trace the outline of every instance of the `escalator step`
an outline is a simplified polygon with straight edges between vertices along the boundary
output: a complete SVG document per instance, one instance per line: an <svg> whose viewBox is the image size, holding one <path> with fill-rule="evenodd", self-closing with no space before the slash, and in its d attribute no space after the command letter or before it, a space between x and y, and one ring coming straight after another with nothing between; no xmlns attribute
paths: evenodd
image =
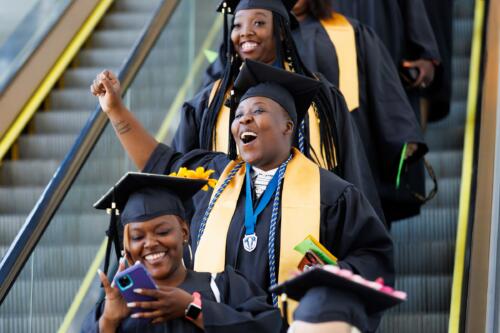
<svg viewBox="0 0 500 333"><path fill-rule="evenodd" d="M135 0L122 0L115 2L112 8L113 11L125 11L152 13L157 7L160 1L156 0L143 0L139 1Z"/></svg>
<svg viewBox="0 0 500 333"><path fill-rule="evenodd" d="M87 43L88 46L92 48L108 49L111 48L129 48L133 46L137 39L139 34L139 30L130 30L126 31L122 30L98 30L92 35Z"/></svg>
<svg viewBox="0 0 500 333"><path fill-rule="evenodd" d="M391 231L393 238L399 242L410 242L414 241L418 242L423 241L455 241L456 229L458 214L456 208L430 208L424 207L420 215L419 216L397 222L392 224Z"/></svg>
<svg viewBox="0 0 500 333"><path fill-rule="evenodd" d="M452 127L442 128L438 131L428 131L425 135L425 139L431 151L452 150L460 150L463 144L464 134L464 126L458 127Z"/></svg>
<svg viewBox="0 0 500 333"><path fill-rule="evenodd" d="M111 13L105 16L99 25L99 29L106 29L113 30L111 29L121 30L142 29L147 23L150 17L149 13L128 13L130 12L122 13Z"/></svg>
<svg viewBox="0 0 500 333"><path fill-rule="evenodd" d="M453 268L454 248L455 250L454 241L411 241L407 242L399 240L395 243L395 254L396 274L414 274L439 275L452 274Z"/></svg>
<svg viewBox="0 0 500 333"><path fill-rule="evenodd" d="M108 220L107 216L96 211L95 214L81 214L77 215L65 214L59 214L54 217L39 243L39 245L58 245L87 244L95 244L99 242L104 238L104 234L96 231L106 229ZM26 215L15 214L11 215L2 214L0 217L0 245L9 245L11 241L15 238L21 227L25 223ZM62 234L67 235L63 238L59 237Z"/></svg>
<svg viewBox="0 0 500 333"><path fill-rule="evenodd" d="M440 121L432 123L429 127L431 131L440 130L444 128L455 127L460 127L464 125L466 118L466 101L452 101L450 109L450 114L445 118Z"/></svg>
<svg viewBox="0 0 500 333"><path fill-rule="evenodd" d="M12 214L29 213L34 206L38 199L44 188L42 187L19 187L15 188L7 187L0 187L0 211L4 214Z"/></svg>
<svg viewBox="0 0 500 333"><path fill-rule="evenodd" d="M468 0L454 0L454 18L457 19L463 18L467 18L471 19L471 16L474 11L474 1ZM454 42L456 39L458 38L454 38Z"/></svg>
<svg viewBox="0 0 500 333"><path fill-rule="evenodd" d="M443 178L460 177L461 174L462 156L463 155L461 151L440 151L436 152L431 152L426 155L426 159L431 165L438 178Z"/></svg>
<svg viewBox="0 0 500 333"><path fill-rule="evenodd" d="M75 62L79 66L90 67L113 68L119 68L124 62L130 52L129 49L87 49L80 51Z"/></svg>
<svg viewBox="0 0 500 333"><path fill-rule="evenodd" d="M387 315L397 313L423 312L424 313L445 312L449 311L451 295L451 289L452 277L448 275L400 275L396 282L396 289L406 291L411 302L408 301L390 310ZM427 259L432 261L432 257Z"/></svg>
<svg viewBox="0 0 500 333"><path fill-rule="evenodd" d="M454 19L453 25L454 33L458 34L463 37L454 39L453 48L453 56L459 56L457 57L464 56L469 57L471 39L473 27L473 21L468 18L463 18L459 19Z"/></svg>
<svg viewBox="0 0 500 333"><path fill-rule="evenodd" d="M3 186L42 186L46 185L56 170L60 163L58 160L52 160L46 159L48 160L29 161L31 160L8 160L4 161L2 166L0 169L0 178Z"/></svg>
<svg viewBox="0 0 500 333"><path fill-rule="evenodd" d="M421 332L430 333L442 333L448 331L448 324L449 316L447 312L440 313L417 313L407 314L387 315L383 317L378 333L423 333Z"/></svg>
<svg viewBox="0 0 500 333"><path fill-rule="evenodd" d="M33 270L33 275L40 279L48 280L65 279L83 279L96 255L96 251L104 238L104 234L105 226L97 233L101 236L91 245L84 245L46 246L37 246L36 250L32 253L33 261L30 266ZM31 280L31 274L26 274L18 278L18 281L26 282Z"/></svg>
<svg viewBox="0 0 500 333"><path fill-rule="evenodd" d="M33 281L24 279L17 282L10 291L0 310L0 318L12 317L13 316L19 317L24 316L27 321L31 310L38 315L45 315L52 316L57 314L62 315L66 313L68 305L70 304L81 283L82 277L75 279L57 279L39 278L34 271L32 277L36 277ZM28 331L1 331L4 332L30 332ZM31 274L31 269L25 269L25 271ZM58 300L57 302L47 301L49 300ZM23 302L13 301L14 300L23 300ZM49 332L55 332L55 330Z"/></svg>
<svg viewBox="0 0 500 333"><path fill-rule="evenodd" d="M90 90L89 88L98 73L99 73L104 69L101 67L84 67L82 68L75 68L67 69L64 74L62 80L64 87L68 87L72 88L77 87L85 87L90 94ZM106 68L116 73L117 73L117 68Z"/></svg>
<svg viewBox="0 0 500 333"><path fill-rule="evenodd" d="M40 315L38 314L28 318L28 315L8 316L0 316L0 332L56 332L61 323L63 319L65 314L63 312L58 316L51 314Z"/></svg>
<svg viewBox="0 0 500 333"><path fill-rule="evenodd" d="M461 56L459 57L454 57L452 60L452 69L453 77L456 79L467 79L469 73L470 61L470 57L468 56Z"/></svg>
<svg viewBox="0 0 500 333"><path fill-rule="evenodd" d="M89 88L87 87L85 88L80 88L57 90L52 91L50 95L50 105L52 108L67 109L76 109L80 110L85 109L89 111L95 109L97 101L96 97L91 94Z"/></svg>
<svg viewBox="0 0 500 333"><path fill-rule="evenodd" d="M468 79L462 78L457 78L452 81L453 88L452 86L453 92L453 96L454 100L459 101L466 101L467 97L468 89Z"/></svg>
<svg viewBox="0 0 500 333"><path fill-rule="evenodd" d="M61 160L66 154L76 139L76 135L63 134L65 135L29 135L31 136L24 135L19 138L20 158L23 159L27 158L32 159L57 159Z"/></svg>
<svg viewBox="0 0 500 333"><path fill-rule="evenodd" d="M458 207L459 194L460 188L460 179L450 178L442 178L438 180L439 191L436 196L429 202L425 206L425 208L451 208ZM428 191L432 188L433 184L429 181L425 184Z"/></svg>
<svg viewBox="0 0 500 333"><path fill-rule="evenodd" d="M91 114L90 108L86 110L78 111L73 110L71 111L54 111L38 113L34 116L33 122L36 132L40 134L70 134L77 133L81 130Z"/></svg>

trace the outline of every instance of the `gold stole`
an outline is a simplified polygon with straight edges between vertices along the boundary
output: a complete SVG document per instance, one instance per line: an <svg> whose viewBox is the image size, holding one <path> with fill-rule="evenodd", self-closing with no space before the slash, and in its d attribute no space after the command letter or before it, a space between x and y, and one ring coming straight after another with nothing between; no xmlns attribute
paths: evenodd
<svg viewBox="0 0 500 333"><path fill-rule="evenodd" d="M345 98L349 110L352 111L359 107L359 85L356 42L354 28L346 18L338 13L334 13L330 19L320 21L326 31L334 46L337 54L339 71L339 88Z"/></svg>
<svg viewBox="0 0 500 333"><path fill-rule="evenodd" d="M293 148L293 157L287 166L283 182L283 189L281 201L280 248L278 275L278 284L289 278L291 273L295 271L303 255L292 249L308 235L312 235L319 240L320 224L320 168L297 150ZM226 240L229 227L236 208L236 204L240 194L245 177L245 166L242 166L216 202L206 224L205 230L198 245L195 255L194 266L194 271L210 272L215 273L223 271L225 266ZM213 193L221 186L229 173L240 160L230 162L223 172Z"/></svg>

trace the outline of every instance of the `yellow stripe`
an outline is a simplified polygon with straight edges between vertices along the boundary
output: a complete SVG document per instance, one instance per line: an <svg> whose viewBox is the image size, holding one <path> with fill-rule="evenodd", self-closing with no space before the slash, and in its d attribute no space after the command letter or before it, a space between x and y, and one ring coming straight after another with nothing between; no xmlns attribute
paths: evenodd
<svg viewBox="0 0 500 333"><path fill-rule="evenodd" d="M483 26L484 26L485 0L476 0L475 7L474 27L471 54L471 63L470 67L467 106L467 116L465 130L460 196L458 221L454 267L449 323L449 333L458 333L460 326L460 316L462 300L462 288L464 280L464 264L467 239L467 232L469 213L471 184L472 186L474 143L474 132L477 108L478 97L480 78L480 70Z"/></svg>
<svg viewBox="0 0 500 333"><path fill-rule="evenodd" d="M7 131L0 143L0 162L17 139L21 133L52 89L54 85L61 76L69 64L73 59L100 20L114 0L101 0L76 34L75 36L65 49L49 72L32 96L25 105L14 122Z"/></svg>
<svg viewBox="0 0 500 333"><path fill-rule="evenodd" d="M174 101L171 105L163 122L156 136L157 141L161 142L165 140L167 134L171 124L176 115L178 115L180 109L187 95L189 87L191 86L195 78L199 73L204 63L204 53L201 51L196 58L189 72ZM202 51L211 47L216 37L220 32L222 28L223 20L220 15L214 22L205 40L200 49Z"/></svg>
<svg viewBox="0 0 500 333"><path fill-rule="evenodd" d="M87 294L92 282L96 275L96 271L100 266L105 256L105 250L107 242L107 238L105 238L100 247L98 252L91 265L63 321L57 333L64 333L68 331L73 320L84 299ZM157 141L163 141L168 131L171 122L181 106L187 93L189 87L200 70L203 64L204 56L203 52L200 52L195 60L193 65L169 110L156 136ZM212 44L217 34L222 28L222 17L216 19L206 38L204 43L200 49L201 50L209 48Z"/></svg>
<svg viewBox="0 0 500 333"><path fill-rule="evenodd" d="M58 330L58 333L64 333L68 331L78 310L79 310L81 303L86 295L96 275L97 270L100 266L101 262L105 255L107 243L107 237L101 244L97 253L96 258L92 263L70 307L61 325Z"/></svg>

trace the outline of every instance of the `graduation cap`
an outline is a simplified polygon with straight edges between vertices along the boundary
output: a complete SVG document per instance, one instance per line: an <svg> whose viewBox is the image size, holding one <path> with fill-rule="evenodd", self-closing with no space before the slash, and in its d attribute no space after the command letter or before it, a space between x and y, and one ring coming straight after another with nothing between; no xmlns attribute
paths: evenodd
<svg viewBox="0 0 500 333"><path fill-rule="evenodd" d="M223 0L218 6L216 11L229 14L233 14L240 10L249 9L266 9L274 12L280 15L289 21L290 17L290 13L292 9L296 4L297 0Z"/></svg>
<svg viewBox="0 0 500 333"><path fill-rule="evenodd" d="M302 121L308 110L314 98L321 86L321 82L308 77L258 62L247 59L234 83L234 89L238 103L250 97L266 97L271 99L281 105L289 114L296 127Z"/></svg>
<svg viewBox="0 0 500 333"><path fill-rule="evenodd" d="M108 269L112 243L114 243L115 251L118 259L120 256L120 249L118 220L124 225L133 222L144 222L163 215L175 215L185 220L185 202L189 199L204 186L207 184L207 180L185 178L135 172L128 172L92 206L97 209L106 210L111 217L108 232L107 230L108 241L105 260L104 271L106 274Z"/></svg>
<svg viewBox="0 0 500 333"><path fill-rule="evenodd" d="M356 295L365 302L365 307L369 315L382 311L399 304L406 300L406 293L399 291L395 291L388 287L379 284L377 289L372 286L379 283L369 281L359 276L353 277L355 275L345 276L341 274L344 270L338 269L339 273L334 273L320 267L314 267L282 283L270 287L269 292L280 294L287 297L282 297L282 299L290 298L298 301L311 289L315 287L324 286L330 287L334 289L349 291Z"/></svg>

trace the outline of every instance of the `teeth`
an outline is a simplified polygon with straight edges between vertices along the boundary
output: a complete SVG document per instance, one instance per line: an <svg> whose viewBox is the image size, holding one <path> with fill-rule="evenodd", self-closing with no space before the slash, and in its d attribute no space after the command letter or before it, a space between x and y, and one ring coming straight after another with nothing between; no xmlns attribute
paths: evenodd
<svg viewBox="0 0 500 333"><path fill-rule="evenodd" d="M242 140L253 138L256 138L257 136L257 134L253 132L243 132L240 137L241 141Z"/></svg>
<svg viewBox="0 0 500 333"><path fill-rule="evenodd" d="M243 51L247 51L252 50L256 48L258 44L254 42L245 42L243 43L242 43L241 47Z"/></svg>
<svg viewBox="0 0 500 333"><path fill-rule="evenodd" d="M149 261L153 261L161 258L165 256L165 252L162 252L158 253L150 254L146 256L145 255L145 259Z"/></svg>

